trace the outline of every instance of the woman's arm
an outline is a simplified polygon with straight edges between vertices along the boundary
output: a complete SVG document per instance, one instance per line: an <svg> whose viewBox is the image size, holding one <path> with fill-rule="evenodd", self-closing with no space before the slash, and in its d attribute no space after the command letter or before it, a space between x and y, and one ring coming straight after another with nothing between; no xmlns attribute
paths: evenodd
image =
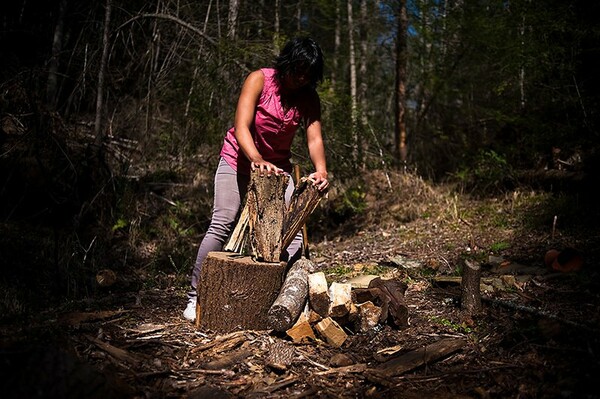
<svg viewBox="0 0 600 399"><path fill-rule="evenodd" d="M241 149L251 163L252 169L258 169L262 172L266 171L269 176L272 173L283 173L284 171L271 163L264 160L255 145L250 129L254 119L256 106L260 97L264 84L264 75L262 71L258 70L250 73L243 85L236 109L235 122L234 121L236 139Z"/></svg>
<svg viewBox="0 0 600 399"><path fill-rule="evenodd" d="M321 123L320 119L316 119L307 127L306 131L309 154L312 162L315 168L315 172L308 176L314 181L315 186L316 184L319 190L324 190L328 188L329 184L326 163L325 149L322 137Z"/></svg>

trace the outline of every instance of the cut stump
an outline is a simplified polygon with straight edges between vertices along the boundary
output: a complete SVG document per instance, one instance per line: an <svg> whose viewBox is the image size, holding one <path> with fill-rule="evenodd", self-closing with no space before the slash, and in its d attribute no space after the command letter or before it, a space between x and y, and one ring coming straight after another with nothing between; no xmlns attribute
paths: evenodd
<svg viewBox="0 0 600 399"><path fill-rule="evenodd" d="M461 284L461 307L464 312L470 315L476 315L482 312L481 294L480 290L481 268L478 262L465 260Z"/></svg>
<svg viewBox="0 0 600 399"><path fill-rule="evenodd" d="M238 330L265 330L270 328L268 314L269 309L277 297L284 278L286 266L284 262L271 263L254 261L251 257L223 252L210 252L203 263L198 286L198 304L196 324L198 328L211 330L222 333Z"/></svg>

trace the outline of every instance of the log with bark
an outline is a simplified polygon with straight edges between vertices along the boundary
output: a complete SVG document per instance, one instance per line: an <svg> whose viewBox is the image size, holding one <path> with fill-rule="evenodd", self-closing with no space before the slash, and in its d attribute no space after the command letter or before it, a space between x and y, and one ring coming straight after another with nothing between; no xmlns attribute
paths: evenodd
<svg viewBox="0 0 600 399"><path fill-rule="evenodd" d="M252 252L256 259L267 262L276 262L280 260L281 251L285 248L282 244L282 239L285 209L285 193L290 177L284 174L280 175L262 176L258 170L252 171L246 201L248 206L250 243L252 248Z"/></svg>
<svg viewBox="0 0 600 399"><path fill-rule="evenodd" d="M365 375L368 380L386 385L390 378L394 377L447 356L463 348L467 343L464 339L456 338L446 338L420 348L394 357L374 368L366 370Z"/></svg>
<svg viewBox="0 0 600 399"><path fill-rule="evenodd" d="M397 327L404 327L408 326L408 307L405 302L404 295L408 285L398 280L384 280L380 278L375 278L369 284L369 288L365 289L357 289L353 290L353 294L357 303L363 303L369 301L381 308L380 323L390 322Z"/></svg>
<svg viewBox="0 0 600 399"><path fill-rule="evenodd" d="M295 262L287 273L282 287L278 296L268 311L269 323L274 330L282 332L290 329L298 318L304 307L308 296L308 275L315 271L316 265L308 259L302 257Z"/></svg>

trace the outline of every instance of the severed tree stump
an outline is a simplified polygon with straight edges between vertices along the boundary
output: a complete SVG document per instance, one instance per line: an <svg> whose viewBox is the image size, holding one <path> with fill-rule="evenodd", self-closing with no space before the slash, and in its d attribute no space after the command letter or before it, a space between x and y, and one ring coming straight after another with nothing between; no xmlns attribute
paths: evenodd
<svg viewBox="0 0 600 399"><path fill-rule="evenodd" d="M269 329L268 310L277 297L284 278L286 265L284 262L270 263L256 261L249 257L223 252L210 252L203 263L198 286L198 297L196 327L221 332L228 332L241 329L260 330Z"/></svg>
<svg viewBox="0 0 600 399"><path fill-rule="evenodd" d="M461 284L461 307L464 312L470 315L476 315L482 311L482 307L480 287L481 269L480 264L477 262L465 260L463 270Z"/></svg>

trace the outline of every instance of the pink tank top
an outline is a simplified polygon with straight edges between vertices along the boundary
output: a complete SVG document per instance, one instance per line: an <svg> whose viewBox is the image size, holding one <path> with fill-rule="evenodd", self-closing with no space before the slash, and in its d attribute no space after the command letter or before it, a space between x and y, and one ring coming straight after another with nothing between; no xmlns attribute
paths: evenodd
<svg viewBox="0 0 600 399"><path fill-rule="evenodd" d="M315 91L311 89L306 89L306 94L299 96L297 101L285 112L282 106L275 68L263 68L264 80L264 85L255 110L255 117L250 129L257 149L264 159L291 174L292 166L290 161L291 155L291 145L296 132L301 123L307 126L320 117L320 113L318 97ZM239 146L232 126L227 133L220 154L233 169L244 174L250 174L250 163Z"/></svg>

